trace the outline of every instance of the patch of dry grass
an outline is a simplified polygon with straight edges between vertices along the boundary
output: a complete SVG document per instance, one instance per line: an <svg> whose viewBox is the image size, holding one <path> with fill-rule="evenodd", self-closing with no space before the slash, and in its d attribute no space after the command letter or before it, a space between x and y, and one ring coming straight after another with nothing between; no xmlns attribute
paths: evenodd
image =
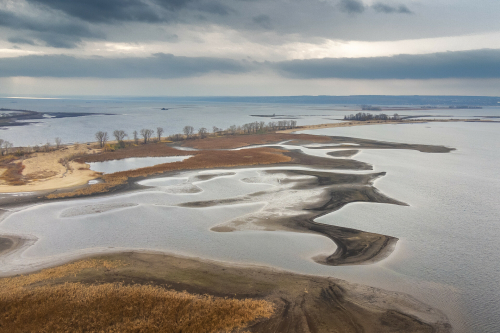
<svg viewBox="0 0 500 333"><path fill-rule="evenodd" d="M37 273L27 275L23 275L7 278L0 279L0 291L9 290L26 286L43 281L51 280L77 274L86 269L97 269L101 268L108 269L116 268L125 265L119 261L113 261L94 259L86 259L88 260L83 260L57 267L53 268L45 269Z"/></svg>
<svg viewBox="0 0 500 333"><path fill-rule="evenodd" d="M72 157L77 162L82 163L99 162L122 159L126 158L149 157L181 156L192 155L191 152L176 149L166 145L165 143L151 143L144 145L130 146L126 148L120 149L113 151L103 151L97 154L89 154Z"/></svg>
<svg viewBox="0 0 500 333"><path fill-rule="evenodd" d="M268 318L274 313L273 304L262 300L220 298L207 295L203 296L169 290L158 286L146 285L125 285L121 283L107 283L96 285L78 283L53 284L55 279L70 275L75 275L86 269L111 269L122 264L103 260L85 260L71 264L44 270L39 273L0 280L0 331L5 332L184 332L227 332L244 327L258 318ZM53 283L39 286L34 285L51 279Z"/></svg>
<svg viewBox="0 0 500 333"><path fill-rule="evenodd" d="M3 165L3 166L6 170L0 175L0 180L1 180L7 185L24 185L26 182L22 174L22 173L24 169L24 165L20 162L11 162Z"/></svg>
<svg viewBox="0 0 500 333"><path fill-rule="evenodd" d="M289 134L271 133L269 134L236 135L232 136L212 137L201 139L189 140L183 143L182 146L200 149L231 149L254 145L259 145L277 143L288 140L299 141L303 141L313 143L322 143L331 141L330 137L324 136L301 134Z"/></svg>

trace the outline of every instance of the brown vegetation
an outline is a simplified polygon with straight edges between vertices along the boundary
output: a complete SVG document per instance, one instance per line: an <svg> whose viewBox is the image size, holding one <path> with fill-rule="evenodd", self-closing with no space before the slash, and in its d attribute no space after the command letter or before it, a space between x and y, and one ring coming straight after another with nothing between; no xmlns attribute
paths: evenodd
<svg viewBox="0 0 500 333"><path fill-rule="evenodd" d="M0 280L0 329L6 332L90 332L210 332L233 331L246 325L257 318L269 318L273 312L273 304L262 300L236 299L215 297L207 295L201 296L167 289L163 286L115 283L86 284L78 282L59 284L57 280L69 276L86 276L90 271L97 272L109 271L124 265L119 261L95 260L85 260L60 267L44 270L39 273Z"/></svg>
<svg viewBox="0 0 500 333"><path fill-rule="evenodd" d="M77 162L82 163L100 162L127 158L146 157L154 157L177 156L192 155L192 152L180 150L170 147L163 143L161 144L152 144L132 146L126 148L113 151L106 151L96 154L89 154L78 156L73 159Z"/></svg>
<svg viewBox="0 0 500 333"><path fill-rule="evenodd" d="M25 167L21 162L13 161L15 162L6 163L2 165L5 170L0 176L0 180L1 180L7 185L24 185L26 182L22 174Z"/></svg>
<svg viewBox="0 0 500 333"><path fill-rule="evenodd" d="M125 171L109 174L103 176L104 183L95 184L72 192L52 194L46 197L50 199L89 195L95 193L100 193L107 192L118 186L126 183L128 178L139 177L144 177L159 174L170 171L202 169L209 168L232 167L282 163L291 161L291 157L284 155L282 150L271 148L254 148L234 151L214 150L208 150L196 152L187 152L196 155L183 161L161 164L149 167Z"/></svg>
<svg viewBox="0 0 500 333"><path fill-rule="evenodd" d="M241 135L216 137L212 137L204 139L197 139L184 142L182 146L200 149L231 149L254 145L258 145L278 143L283 141L292 140L292 143L302 142L317 143L327 143L331 141L329 137L324 136L301 134L286 134L272 133L270 134L263 134Z"/></svg>

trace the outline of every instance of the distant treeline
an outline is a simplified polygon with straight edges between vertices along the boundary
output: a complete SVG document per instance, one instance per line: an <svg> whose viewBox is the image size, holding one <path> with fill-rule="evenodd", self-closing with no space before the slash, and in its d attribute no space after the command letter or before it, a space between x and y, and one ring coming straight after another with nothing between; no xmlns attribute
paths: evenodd
<svg viewBox="0 0 500 333"><path fill-rule="evenodd" d="M401 118L396 112L392 117L384 113L376 114L375 115L370 113L359 112L359 113L344 116L344 120L366 121L371 120L400 120Z"/></svg>
<svg viewBox="0 0 500 333"><path fill-rule="evenodd" d="M297 127L297 121L293 120L282 120L265 123L264 121L248 123L240 126L232 125L225 129L213 125L211 134L207 128L203 127L198 129L197 134L193 126L184 126L182 133L174 134L165 138L169 141L179 141L198 138L203 139L210 135L215 136L233 135L256 134L261 134L269 132L288 129L292 129ZM106 145L110 138L107 132L99 131L95 133L95 137L100 147L113 150L123 148L132 143L123 141L129 136L124 130L116 130L112 133L118 143L112 145ZM143 128L139 131L132 132L133 143L137 145L141 142L144 144L151 142L161 142L164 131L163 127L157 127L156 130Z"/></svg>

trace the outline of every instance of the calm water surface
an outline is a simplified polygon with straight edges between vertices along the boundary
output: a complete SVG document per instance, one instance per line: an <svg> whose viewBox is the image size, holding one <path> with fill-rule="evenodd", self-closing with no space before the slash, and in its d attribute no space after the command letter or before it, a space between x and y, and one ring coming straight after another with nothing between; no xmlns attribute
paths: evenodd
<svg viewBox="0 0 500 333"><path fill-rule="evenodd" d="M395 276L408 277L410 281L424 284L421 289L410 286L412 293L420 295L455 311L450 313L459 328L469 332L500 332L500 268L498 264L500 257L500 170L500 124L442 123L413 125L387 125L344 128L316 131L314 133L357 137L371 139L410 143L441 144L458 149L448 154L429 154L400 150L364 150L354 158L373 164L376 171L387 171L387 175L376 182L376 187L388 195L408 203L410 207L374 204L352 204L335 213L323 217L318 221L401 237L401 245L395 255L384 263L385 267L393 271ZM443 286L435 295L426 295L426 285ZM448 299L438 299L444 294L450 294Z"/></svg>
<svg viewBox="0 0 500 333"><path fill-rule="evenodd" d="M500 196L500 124L454 123L431 123L408 125L382 125L319 130L310 133L346 136L407 143L440 144L458 149L448 154L432 154L401 150L364 150L353 158L374 164L375 171L386 171L387 175L376 181L375 186L389 196L408 203L409 207L381 204L354 203L321 218L321 222L387 234L400 238L395 253L378 264L347 267L329 267L316 264L310 259L314 254L332 251L335 247L325 237L278 232L249 231L223 234L209 231L210 227L226 220L257 211L263 207L259 203L202 209L174 207L178 203L194 200L223 199L267 189L272 185L241 182L243 178L258 177L253 169L203 182L192 181L192 175L146 182L152 189L130 194L97 199L82 199L38 205L12 214L0 223L0 232L17 233L38 237L39 241L25 252L13 265L57 258L94 248L95 252L112 248L150 248L221 260L270 265L299 272L332 276L387 289L406 292L444 311L449 317L457 332L500 332L500 269L497 263L500 258L500 209L498 203ZM349 107L297 105L206 104L170 105L155 103L126 103L95 101L88 103L68 101L20 101L16 104L0 106L31 109L36 111L107 112L117 115L43 120L33 125L11 128L0 132L0 138L22 145L42 144L58 136L65 142L92 142L95 131L121 129L130 131L164 126L166 134L179 133L185 125L210 128L270 119L250 117L251 114L290 114L298 116L298 125L328 122L352 112ZM464 116L477 115L498 115L498 108L477 110L432 110L433 114ZM322 155L327 151L306 149L307 153ZM172 108L161 112L161 107ZM413 115L419 111L406 111Z"/></svg>
<svg viewBox="0 0 500 333"><path fill-rule="evenodd" d="M107 173L111 173L135 169L147 167L156 165L160 164L176 162L184 160L192 156L171 156L169 157L151 157L133 158L129 158L118 160L113 160L102 162L97 162L87 163L90 165L90 169L97 172Z"/></svg>

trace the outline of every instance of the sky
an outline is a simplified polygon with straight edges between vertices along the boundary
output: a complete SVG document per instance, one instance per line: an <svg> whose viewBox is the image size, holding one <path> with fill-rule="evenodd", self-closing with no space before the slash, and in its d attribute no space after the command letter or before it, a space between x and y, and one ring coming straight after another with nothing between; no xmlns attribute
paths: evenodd
<svg viewBox="0 0 500 333"><path fill-rule="evenodd" d="M69 95L158 96L233 96L352 95L380 94L389 95L466 95L499 96L500 86L500 0L187 0L0 0L0 96L65 96Z"/></svg>

